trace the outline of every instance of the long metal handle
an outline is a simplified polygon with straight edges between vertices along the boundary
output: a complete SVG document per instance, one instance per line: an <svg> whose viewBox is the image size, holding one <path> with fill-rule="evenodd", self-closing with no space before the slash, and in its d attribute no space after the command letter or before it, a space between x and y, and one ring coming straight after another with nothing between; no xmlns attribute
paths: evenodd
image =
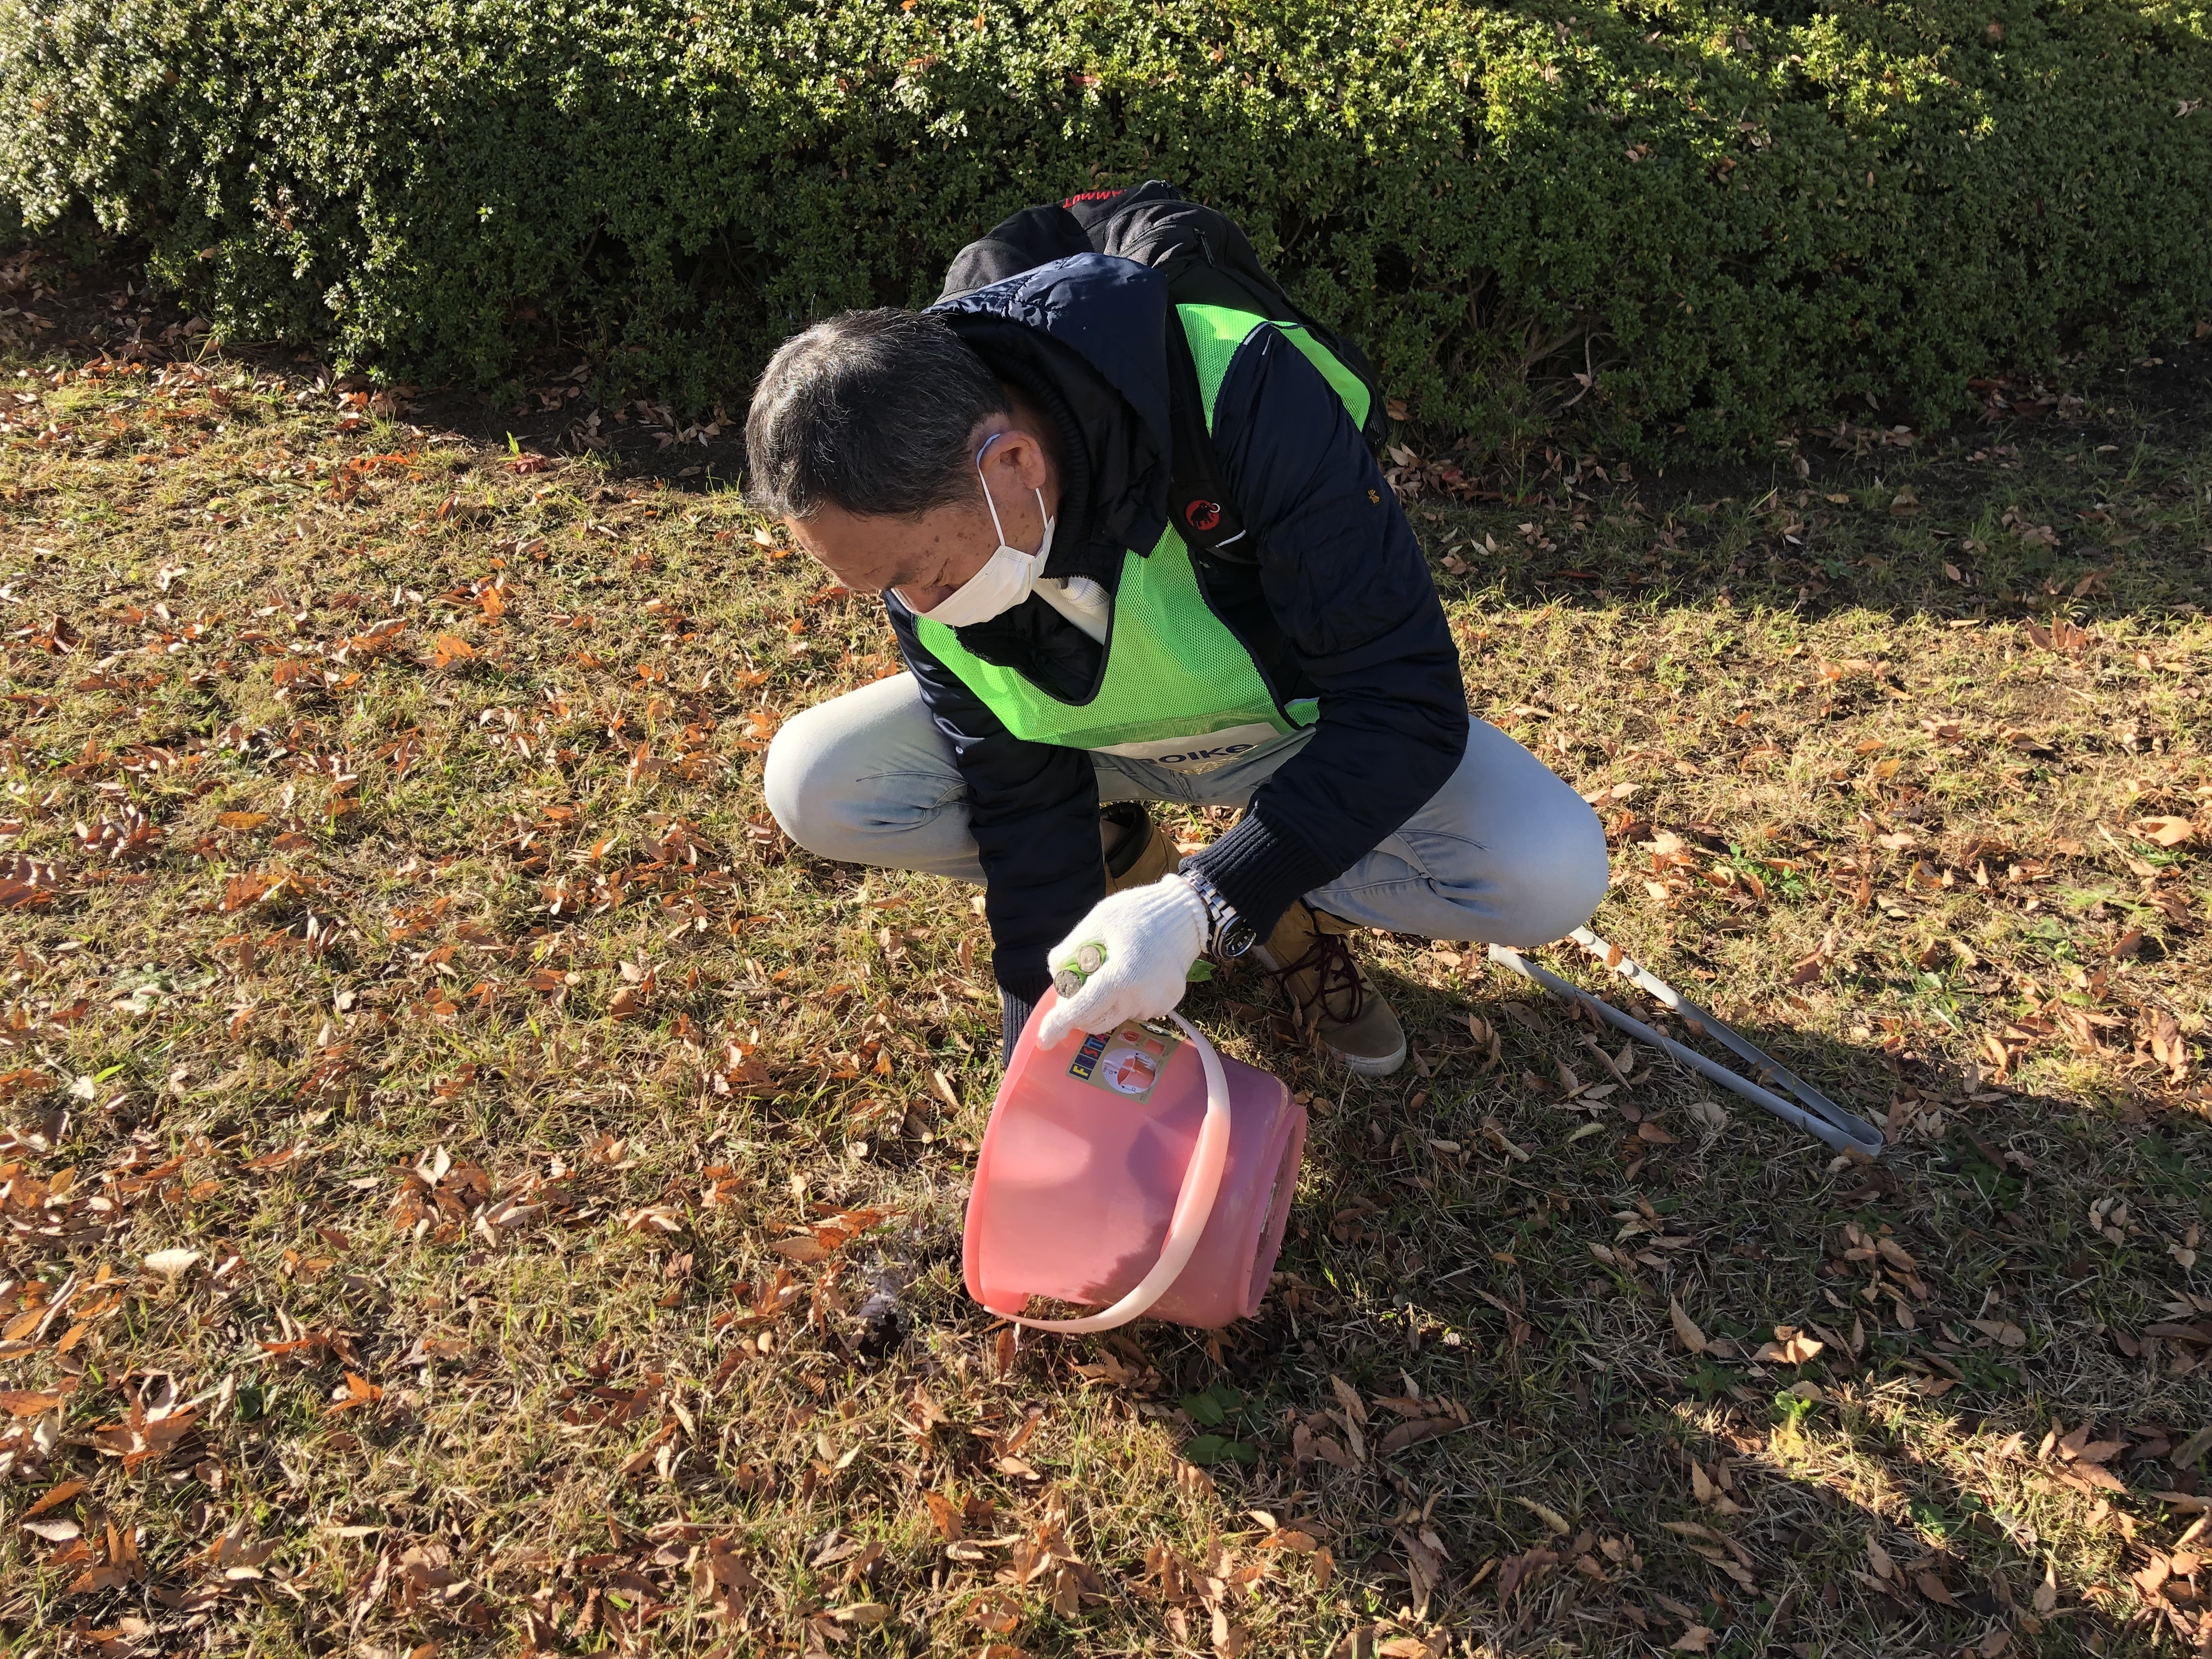
<svg viewBox="0 0 2212 1659"><path fill-rule="evenodd" d="M1779 1064L1707 1011L1692 1003L1589 929L1579 927L1570 938L1678 1015L1692 1031L1717 1042L1755 1068L1758 1078L1787 1088L1802 1106L1697 1053L1528 960L1517 950L1494 945L1488 947L1489 957L1535 981L1554 994L1588 1008L1599 1018L1663 1051L1680 1062L1838 1151L1876 1158L1884 1148L1883 1134L1875 1126L1851 1114Z"/></svg>

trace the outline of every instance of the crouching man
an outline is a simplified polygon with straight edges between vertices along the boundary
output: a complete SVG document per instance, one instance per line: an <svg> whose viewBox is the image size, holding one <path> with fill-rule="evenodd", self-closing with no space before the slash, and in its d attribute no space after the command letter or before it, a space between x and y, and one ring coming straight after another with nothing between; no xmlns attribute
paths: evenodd
<svg viewBox="0 0 2212 1659"><path fill-rule="evenodd" d="M1605 840L1592 809L1527 750L1469 714L1453 641L1422 553L1334 378L1295 324L1231 305L1176 303L1159 269L1091 251L1046 261L927 308L848 313L805 330L775 354L750 407L750 498L849 588L881 592L909 672L814 707L783 725L765 760L768 805L790 838L823 857L983 884L1008 1054L1057 969L1063 992L1040 1041L1162 1014L1177 1004L1195 958L1246 955L1280 979L1303 1025L1355 1073L1389 1075L1407 1053L1400 1021L1352 956L1358 929L1528 945L1561 937L1589 917L1607 886ZM1192 542L1170 520L1175 373L1192 368L1220 481L1243 526L1237 549L1196 550L1212 502L1182 502ZM1245 808L1236 827L1182 860L1145 805Z"/></svg>

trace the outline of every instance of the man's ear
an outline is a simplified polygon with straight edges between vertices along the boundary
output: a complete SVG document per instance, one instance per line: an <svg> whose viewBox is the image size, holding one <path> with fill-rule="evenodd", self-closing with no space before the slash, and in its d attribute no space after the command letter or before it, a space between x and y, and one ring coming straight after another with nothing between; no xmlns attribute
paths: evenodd
<svg viewBox="0 0 2212 1659"><path fill-rule="evenodd" d="M987 468L994 460L1001 460L1007 466L1011 479L1025 494L1042 489L1050 471L1042 442L1025 427L1017 425L995 444L986 461Z"/></svg>

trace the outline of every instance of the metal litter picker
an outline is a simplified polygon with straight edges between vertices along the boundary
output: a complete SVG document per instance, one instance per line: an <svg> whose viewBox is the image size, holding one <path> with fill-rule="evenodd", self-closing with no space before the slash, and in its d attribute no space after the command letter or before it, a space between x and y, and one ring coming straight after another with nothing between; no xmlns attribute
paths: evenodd
<svg viewBox="0 0 2212 1659"><path fill-rule="evenodd" d="M1691 1002L1614 946L1584 927L1568 937L1676 1015L1694 1033L1721 1044L1753 1068L1754 1082L1678 1042L1535 963L1515 949L1490 945L1488 957L1529 978L1558 996L1579 1004L1600 1018L1838 1151L1874 1159L1884 1150L1884 1136L1875 1126L1850 1113L1758 1048L1709 1012ZM1796 1097L1794 1103L1769 1090L1767 1084L1778 1085Z"/></svg>

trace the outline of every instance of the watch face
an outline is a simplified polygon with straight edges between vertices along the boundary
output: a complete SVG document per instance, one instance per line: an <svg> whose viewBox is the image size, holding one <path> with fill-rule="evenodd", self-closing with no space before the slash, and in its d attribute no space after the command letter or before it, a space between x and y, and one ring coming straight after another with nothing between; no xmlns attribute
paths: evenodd
<svg viewBox="0 0 2212 1659"><path fill-rule="evenodd" d="M1232 922L1222 933L1218 943L1218 952L1226 958L1243 955L1256 941L1256 929L1249 922L1240 919Z"/></svg>

